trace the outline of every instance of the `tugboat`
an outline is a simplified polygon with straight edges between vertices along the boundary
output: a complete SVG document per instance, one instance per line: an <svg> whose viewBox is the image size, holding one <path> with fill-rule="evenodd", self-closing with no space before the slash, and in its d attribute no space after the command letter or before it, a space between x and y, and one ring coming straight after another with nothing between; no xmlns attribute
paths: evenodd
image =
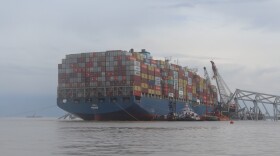
<svg viewBox="0 0 280 156"><path fill-rule="evenodd" d="M181 121L199 121L201 120L198 114L196 113L186 104L185 107L182 112L178 115L178 119L176 120Z"/></svg>

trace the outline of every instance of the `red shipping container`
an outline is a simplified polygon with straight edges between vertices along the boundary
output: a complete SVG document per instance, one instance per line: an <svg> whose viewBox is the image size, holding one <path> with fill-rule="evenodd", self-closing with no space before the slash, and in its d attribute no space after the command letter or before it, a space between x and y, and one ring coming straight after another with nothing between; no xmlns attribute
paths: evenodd
<svg viewBox="0 0 280 156"><path fill-rule="evenodd" d="M86 67L90 68L91 66L92 68L93 64L92 62L88 62L87 64L86 62Z"/></svg>
<svg viewBox="0 0 280 156"><path fill-rule="evenodd" d="M147 69L147 65L145 64L141 64L141 68L146 69Z"/></svg>
<svg viewBox="0 0 280 156"><path fill-rule="evenodd" d="M155 64L157 63L156 60L151 60L151 64L157 65Z"/></svg>
<svg viewBox="0 0 280 156"><path fill-rule="evenodd" d="M91 77L91 74L90 73L86 73L86 77Z"/></svg>
<svg viewBox="0 0 280 156"><path fill-rule="evenodd" d="M155 86L155 87L156 90L160 90L162 88L159 86Z"/></svg>
<svg viewBox="0 0 280 156"><path fill-rule="evenodd" d="M91 77L91 81L97 81L97 77Z"/></svg>
<svg viewBox="0 0 280 156"><path fill-rule="evenodd" d="M133 94L133 95L137 96L141 96L141 91L135 91L134 89Z"/></svg>
<svg viewBox="0 0 280 156"><path fill-rule="evenodd" d="M142 92L144 93L148 93L148 89L144 88L142 88Z"/></svg>
<svg viewBox="0 0 280 156"><path fill-rule="evenodd" d="M135 81L139 81L141 84L141 76L131 76L130 79Z"/></svg>
<svg viewBox="0 0 280 156"><path fill-rule="evenodd" d="M127 56L127 60L132 61L137 61L135 60L137 59L132 56Z"/></svg>
<svg viewBox="0 0 280 156"><path fill-rule="evenodd" d="M131 84L129 85L134 86L141 86L141 81L131 81Z"/></svg>

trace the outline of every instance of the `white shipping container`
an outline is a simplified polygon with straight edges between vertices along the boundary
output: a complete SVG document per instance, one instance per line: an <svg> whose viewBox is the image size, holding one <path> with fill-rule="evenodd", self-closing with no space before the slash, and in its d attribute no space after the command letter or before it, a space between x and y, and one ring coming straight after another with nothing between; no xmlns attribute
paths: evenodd
<svg viewBox="0 0 280 156"><path fill-rule="evenodd" d="M156 81L155 84L157 86L161 86L161 83Z"/></svg>
<svg viewBox="0 0 280 156"><path fill-rule="evenodd" d="M192 85L192 79L190 78L188 78L188 85Z"/></svg>
<svg viewBox="0 0 280 156"><path fill-rule="evenodd" d="M138 61L132 61L132 64L130 65L139 66L140 68L140 62Z"/></svg>
<svg viewBox="0 0 280 156"><path fill-rule="evenodd" d="M188 100L192 100L192 93L188 93Z"/></svg>
<svg viewBox="0 0 280 156"><path fill-rule="evenodd" d="M131 75L134 75L141 76L141 73L138 71L131 71Z"/></svg>
<svg viewBox="0 0 280 156"><path fill-rule="evenodd" d="M129 69L132 70L136 71L140 71L142 69L138 66L130 66Z"/></svg>
<svg viewBox="0 0 280 156"><path fill-rule="evenodd" d="M128 56L132 56L132 53L125 52L125 55Z"/></svg>
<svg viewBox="0 0 280 156"><path fill-rule="evenodd" d="M178 90L178 83L174 83L174 89Z"/></svg>
<svg viewBox="0 0 280 156"><path fill-rule="evenodd" d="M185 72L185 77L188 77L188 72Z"/></svg>
<svg viewBox="0 0 280 156"><path fill-rule="evenodd" d="M134 70L137 71L141 71L141 68L138 66L134 66Z"/></svg>
<svg viewBox="0 0 280 156"><path fill-rule="evenodd" d="M174 94L172 93L168 93L169 98L170 97L174 97Z"/></svg>
<svg viewBox="0 0 280 156"><path fill-rule="evenodd" d="M155 77L155 81L161 81L161 78L159 77Z"/></svg>
<svg viewBox="0 0 280 156"><path fill-rule="evenodd" d="M184 92L183 91L179 91L179 95L183 95Z"/></svg>

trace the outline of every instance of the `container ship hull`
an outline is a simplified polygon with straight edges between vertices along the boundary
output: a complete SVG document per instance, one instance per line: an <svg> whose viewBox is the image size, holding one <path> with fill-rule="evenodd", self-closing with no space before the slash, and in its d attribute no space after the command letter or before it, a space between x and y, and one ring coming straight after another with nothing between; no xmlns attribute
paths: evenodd
<svg viewBox="0 0 280 156"><path fill-rule="evenodd" d="M106 121L115 121L113 120L122 121L145 121L161 119L167 119L169 114L172 113L179 114L183 111L186 106L190 108L189 104L183 101L174 101L167 99L163 99L151 97L142 97L139 101L133 96L129 97L125 97L127 100L123 101L124 97L119 96L120 97L114 97L115 101L111 101L112 97L96 98L94 99L98 99L94 102L87 100L82 100L63 101L62 99L58 99L57 103L60 108L85 120ZM199 105L191 107L194 111L194 112L201 116L206 113L212 112L213 108L205 105Z"/></svg>

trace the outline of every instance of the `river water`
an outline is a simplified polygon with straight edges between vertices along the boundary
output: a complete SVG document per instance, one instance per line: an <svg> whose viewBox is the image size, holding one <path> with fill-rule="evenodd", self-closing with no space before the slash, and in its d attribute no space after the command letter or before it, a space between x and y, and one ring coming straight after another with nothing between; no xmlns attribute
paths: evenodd
<svg viewBox="0 0 280 156"><path fill-rule="evenodd" d="M160 121L146 122L92 122L78 121L60 120L48 118L41 118L35 119L29 118L0 118L0 152L2 156L48 156L52 155L63 156L72 156L76 155L83 156L104 156L129 155L173 156L182 156L191 155L189 156L204 155L223 156L227 155L236 156L242 155L251 156L262 155L280 156L280 122L264 121L236 121L231 125L228 121L216 122L164 122Z"/></svg>

